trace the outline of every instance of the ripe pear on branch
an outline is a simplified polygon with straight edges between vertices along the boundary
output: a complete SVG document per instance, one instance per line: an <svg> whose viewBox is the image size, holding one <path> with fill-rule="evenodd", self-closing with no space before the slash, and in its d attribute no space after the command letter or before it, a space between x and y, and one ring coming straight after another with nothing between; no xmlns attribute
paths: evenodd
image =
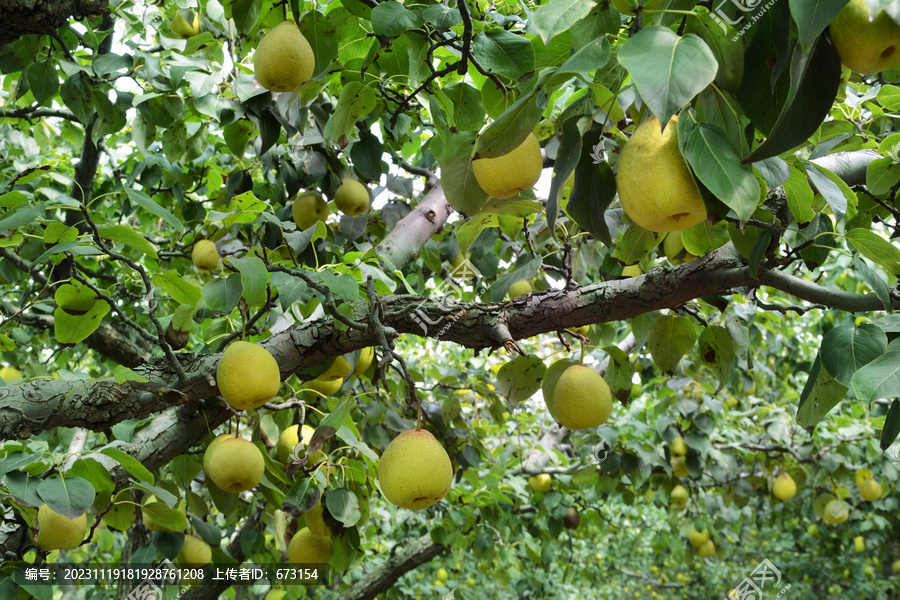
<svg viewBox="0 0 900 600"><path fill-rule="evenodd" d="M272 29L257 46L253 61L255 77L261 86L273 92L290 92L312 77L315 65L315 58L312 48L295 23L291 21L284 21Z"/></svg>
<svg viewBox="0 0 900 600"><path fill-rule="evenodd" d="M385 496L389 501L397 506L414 510L424 509L440 501L448 492L452 484L453 472L451 461L446 451L428 430L406 430L396 437L383 452L378 463L378 481Z"/></svg>

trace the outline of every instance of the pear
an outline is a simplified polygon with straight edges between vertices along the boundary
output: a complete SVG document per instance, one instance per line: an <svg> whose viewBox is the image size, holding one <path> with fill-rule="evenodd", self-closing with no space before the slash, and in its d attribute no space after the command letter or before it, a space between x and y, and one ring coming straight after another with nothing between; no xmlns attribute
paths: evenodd
<svg viewBox="0 0 900 600"><path fill-rule="evenodd" d="M293 425L285 429L281 434L276 445L277 456L281 462L286 463L292 451L300 442L301 438L305 445L308 445L315 430L308 425L304 424L302 428L298 425ZM313 453L307 461L307 465L311 465L319 463L325 460L325 456L321 449Z"/></svg>
<svg viewBox="0 0 900 600"><path fill-rule="evenodd" d="M328 397L333 395L339 391L343 384L343 380L339 379L323 380L318 378L306 382L303 384L303 388L314 393L319 396Z"/></svg>
<svg viewBox="0 0 900 600"><path fill-rule="evenodd" d="M290 564L299 565L320 565L329 563L333 555L333 544L331 538L314 535L308 528L304 527L297 532L290 541L288 548L288 556Z"/></svg>
<svg viewBox="0 0 900 600"><path fill-rule="evenodd" d="M682 436L678 436L670 443L670 451L672 457L684 457L687 453L687 447L684 439Z"/></svg>
<svg viewBox="0 0 900 600"><path fill-rule="evenodd" d="M195 267L202 270L214 270L218 265L220 257L214 242L204 239L196 242L192 251L191 259Z"/></svg>
<svg viewBox="0 0 900 600"><path fill-rule="evenodd" d="M254 71L257 80L262 87L274 92L287 92L292 91L312 77L315 65L315 58L311 46L293 21L284 21L271 30L258 45L253 59Z"/></svg>
<svg viewBox="0 0 900 600"><path fill-rule="evenodd" d="M528 480L529 485L534 492L539 493L545 492L551 488L552 478L549 474L541 473L541 474L530 476Z"/></svg>
<svg viewBox="0 0 900 600"><path fill-rule="evenodd" d="M895 573L900 573L900 559L896 559L892 564L891 570Z"/></svg>
<svg viewBox="0 0 900 600"><path fill-rule="evenodd" d="M663 242L663 250L667 259L674 264L685 249L680 231L674 231L667 234Z"/></svg>
<svg viewBox="0 0 900 600"><path fill-rule="evenodd" d="M21 372L13 367L7 366L0 369L0 379L6 382L10 382L20 380L24 378Z"/></svg>
<svg viewBox="0 0 900 600"><path fill-rule="evenodd" d="M436 572L435 579L440 582L446 582L449 578L449 574L445 568L439 568Z"/></svg>
<svg viewBox="0 0 900 600"><path fill-rule="evenodd" d="M900 64L900 27L884 10L880 10L872 20L867 0L850 0L829 26L830 37L842 63L850 69L863 74L886 71Z"/></svg>
<svg viewBox="0 0 900 600"><path fill-rule="evenodd" d="M686 467L686 462L685 457L681 456L682 457L673 457L671 462L673 470L674 475L679 478L684 477L688 477L689 473Z"/></svg>
<svg viewBox="0 0 900 600"><path fill-rule="evenodd" d="M871 502L879 499L882 494L881 484L873 478L869 479L860 486L860 494L864 500Z"/></svg>
<svg viewBox="0 0 900 600"><path fill-rule="evenodd" d="M579 364L575 359L563 358L553 363L547 370L544 375L541 386L543 398L551 415L554 420L558 421L553 403L554 391L559 379L566 370L570 367Z"/></svg>
<svg viewBox="0 0 900 600"><path fill-rule="evenodd" d="M703 545L698 548L698 555L704 558L708 558L714 556L716 552L715 543L711 540L707 540Z"/></svg>
<svg viewBox="0 0 900 600"><path fill-rule="evenodd" d="M780 500L785 501L789 500L795 496L797 491L797 485L789 474L785 472L780 474L775 480L772 487L772 492L774 496Z"/></svg>
<svg viewBox="0 0 900 600"><path fill-rule="evenodd" d="M185 536L183 545L175 561L180 565L189 565L200 566L209 564L212 559L212 551L208 543L197 537L189 534Z"/></svg>
<svg viewBox="0 0 900 600"><path fill-rule="evenodd" d="M268 592L263 600L284 600L285 596L287 595L287 591L282 589L273 589Z"/></svg>
<svg viewBox="0 0 900 600"><path fill-rule="evenodd" d="M710 535L708 529L699 530L694 527L692 527L688 534L689 542L695 547L699 548L705 545L710 539Z"/></svg>
<svg viewBox="0 0 900 600"><path fill-rule="evenodd" d="M216 377L219 392L232 408L239 410L254 409L273 399L277 394L281 384L280 370L274 357L263 347L244 341L237 341L228 346L218 363Z"/></svg>
<svg viewBox="0 0 900 600"><path fill-rule="evenodd" d="M529 293L533 291L533 289L529 282L524 280L522 281L517 281L511 285L508 291L508 296L510 299L514 299L518 297Z"/></svg>
<svg viewBox="0 0 900 600"><path fill-rule="evenodd" d="M344 178L342 184L335 192L335 205L340 211L349 216L357 216L363 214L368 210L370 201L368 189L360 182L351 178Z"/></svg>
<svg viewBox="0 0 900 600"><path fill-rule="evenodd" d="M854 551L857 553L863 553L866 548L865 541L862 535L859 535L854 538Z"/></svg>
<svg viewBox="0 0 900 600"><path fill-rule="evenodd" d="M812 523L814 524L809 525L807 530L808 536L809 534L812 538L816 538L820 537L820 533L816 524Z"/></svg>
<svg viewBox="0 0 900 600"><path fill-rule="evenodd" d="M329 368L315 379L305 383L304 388L311 390L325 396L330 396L338 391L346 378L351 374L352 368L347 360L342 356L338 356Z"/></svg>
<svg viewBox="0 0 900 600"><path fill-rule="evenodd" d="M38 508L37 519L38 530L36 544L39 548L45 551L58 550L69 550L78 547L83 541L88 529L86 513L74 518L70 518L54 511L45 503Z"/></svg>
<svg viewBox="0 0 900 600"><path fill-rule="evenodd" d="M622 277L626 277L630 278L632 277L636 277L642 274L641 268L638 264L634 264L623 267L622 272Z"/></svg>
<svg viewBox="0 0 900 600"><path fill-rule="evenodd" d="M681 507L685 506L689 498L689 494L688 490L679 484L675 486L672 490L670 494L671 503L676 506Z"/></svg>
<svg viewBox="0 0 900 600"><path fill-rule="evenodd" d="M186 527L186 511L184 502L179 502L171 509L164 503L156 498L154 495L150 494L143 500L142 507L143 522L146 528L151 531L183 531ZM154 508L160 511L167 511L171 518L166 518L165 524L159 521L145 509L152 504L157 504ZM178 522L178 526L174 528L170 524ZM181 518L177 517L180 512Z"/></svg>
<svg viewBox="0 0 900 600"><path fill-rule="evenodd" d="M453 468L447 452L428 430L406 430L399 434L385 449L378 462L377 475L381 489L387 499L397 506L414 510L424 509L440 501L450 489L453 477Z"/></svg>
<svg viewBox="0 0 900 600"><path fill-rule="evenodd" d="M823 514L823 520L828 524L832 525L844 523L848 520L850 507L848 503L840 500L831 500L825 507Z"/></svg>
<svg viewBox="0 0 900 600"><path fill-rule="evenodd" d="M364 374L371 364L374 358L374 347L366 347L361 350L356 364L353 369L352 374L358 376Z"/></svg>
<svg viewBox="0 0 900 600"><path fill-rule="evenodd" d="M479 158L472 161L472 170L478 185L489 195L498 199L505 199L516 195L525 190L531 189L539 179L543 168L543 160L539 143L533 133L529 133L525 140L517 147L507 154L492 158Z"/></svg>
<svg viewBox="0 0 900 600"><path fill-rule="evenodd" d="M192 11L193 15L191 24L186 20L180 10L176 10L174 18L170 20L168 24L171 31L179 36L183 39L187 39L200 33L200 28L199 13Z"/></svg>
<svg viewBox="0 0 900 600"><path fill-rule="evenodd" d="M316 192L308 191L299 195L293 203L292 208L292 213L293 219L299 230L305 230L313 226L319 221L325 222L330 212L324 198Z"/></svg>
<svg viewBox="0 0 900 600"><path fill-rule="evenodd" d="M565 528L572 530L577 529L580 521L580 516L578 512L574 507L570 507L567 513L563 518L563 524Z"/></svg>
<svg viewBox="0 0 900 600"><path fill-rule="evenodd" d="M256 487L261 481L265 468L265 462L262 453L256 445L249 441L235 436L229 436L211 449L207 449L208 457L203 461L208 465L207 476L222 490L231 493L239 493Z"/></svg>
<svg viewBox="0 0 900 600"><path fill-rule="evenodd" d="M577 430L594 428L606 422L612 410L611 393L607 384L597 372L581 365L575 365L568 368L560 377L554 389L553 400L554 411L559 423L570 430Z"/></svg>
<svg viewBox="0 0 900 600"><path fill-rule="evenodd" d="M697 185L679 149L677 135L677 116L672 117L664 132L660 132L660 124L656 116L651 116L640 125L625 145L620 156L616 178L617 189L624 212L639 226L653 232L681 231L706 220L707 212Z"/></svg>
<svg viewBox="0 0 900 600"><path fill-rule="evenodd" d="M226 439L233 437L232 434L224 433L219 435L210 442L205 451L204 454L202 463L204 472L208 472L209 468L209 458L212 454L213 449L219 444Z"/></svg>
<svg viewBox="0 0 900 600"><path fill-rule="evenodd" d="M304 514L305 518L306 526L314 535L325 537L331 537L333 534L331 528L324 522L323 515L324 509L321 500L313 508Z"/></svg>

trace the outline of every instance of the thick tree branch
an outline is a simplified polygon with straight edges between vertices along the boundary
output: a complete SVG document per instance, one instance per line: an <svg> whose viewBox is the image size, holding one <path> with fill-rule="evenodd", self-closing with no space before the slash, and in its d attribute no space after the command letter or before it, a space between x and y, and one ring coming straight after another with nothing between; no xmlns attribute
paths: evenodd
<svg viewBox="0 0 900 600"><path fill-rule="evenodd" d="M384 562L347 590L341 593L342 600L371 600L392 587L401 576L422 564L431 560L447 548L432 541L430 535L427 534L410 543L400 551L390 555Z"/></svg>
<svg viewBox="0 0 900 600"><path fill-rule="evenodd" d="M104 15L108 10L108 0L80 0L76 2L69 0L0 0L0 48L26 34L53 34L72 17L92 17Z"/></svg>

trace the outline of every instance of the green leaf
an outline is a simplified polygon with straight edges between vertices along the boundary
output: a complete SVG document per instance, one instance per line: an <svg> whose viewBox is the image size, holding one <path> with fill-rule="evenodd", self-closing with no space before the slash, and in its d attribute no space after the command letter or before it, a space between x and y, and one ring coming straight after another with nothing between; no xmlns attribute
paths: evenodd
<svg viewBox="0 0 900 600"><path fill-rule="evenodd" d="M138 190L135 190L129 187L125 187L124 190L131 201L136 203L142 208L161 218L178 232L184 232L184 225L170 212L161 206L144 193Z"/></svg>
<svg viewBox="0 0 900 600"><path fill-rule="evenodd" d="M789 178L783 185L789 208L795 220L799 223L808 223L813 219L816 213L811 207L814 196L812 189L809 184L806 176L799 170L791 165Z"/></svg>
<svg viewBox="0 0 900 600"><path fill-rule="evenodd" d="M857 397L864 402L870 402L882 398L900 397L900 350L891 350L876 358L855 372L851 380L852 387Z"/></svg>
<svg viewBox="0 0 900 600"><path fill-rule="evenodd" d="M75 344L84 340L96 330L110 309L109 305L104 301L96 298L94 292L85 286L77 288L68 284L64 284L57 289L55 296L58 306L54 313L54 331L58 342L62 344Z"/></svg>
<svg viewBox="0 0 900 600"><path fill-rule="evenodd" d="M541 256L536 256L514 271L499 278L491 285L489 296L492 302L502 301L506 296L512 284L521 281L533 278L539 272L543 262Z"/></svg>
<svg viewBox="0 0 900 600"><path fill-rule="evenodd" d="M115 485L109 472L99 461L93 458L79 458L73 462L67 473L68 476L76 476L88 481L96 492L108 491L110 492L115 489Z"/></svg>
<svg viewBox="0 0 900 600"><path fill-rule="evenodd" d="M356 130L356 123L371 112L375 108L377 101L375 93L370 87L359 82L352 81L345 84L342 90L334 112L334 123L332 133L332 140L342 147L346 147Z"/></svg>
<svg viewBox="0 0 900 600"><path fill-rule="evenodd" d="M840 12L844 6L844 2L832 2L820 0L789 0L791 14L799 31L799 40L804 50L808 50L824 30Z"/></svg>
<svg viewBox="0 0 900 600"><path fill-rule="evenodd" d="M143 237L140 233L125 225L101 225L98 229L99 236L127 246L152 257L158 260L158 255L152 244Z"/></svg>
<svg viewBox="0 0 900 600"><path fill-rule="evenodd" d="M603 376L608 385L614 397L627 405L628 401L631 396L633 374L628 354L617 346L607 346L602 349L609 355L609 360L606 372Z"/></svg>
<svg viewBox="0 0 900 600"><path fill-rule="evenodd" d="M681 236L683 244L687 251L696 256L702 256L722 246L730 240L726 221L720 221L714 225L705 220L683 231Z"/></svg>
<svg viewBox="0 0 900 600"><path fill-rule="evenodd" d="M857 198L854 192L835 174L831 171L814 163L806 162L806 167L809 178L825 199L837 219L840 220L848 210L848 206L856 206Z"/></svg>
<svg viewBox="0 0 900 600"><path fill-rule="evenodd" d="M186 127L183 122L174 122L162 132L161 139L163 151L167 159L173 163L177 163L181 161L188 148L188 136Z"/></svg>
<svg viewBox="0 0 900 600"><path fill-rule="evenodd" d="M346 527L352 527L359 521L361 514L359 507L359 501L357 497L351 490L344 488L329 490L325 497L325 504L329 513Z"/></svg>
<svg viewBox="0 0 900 600"><path fill-rule="evenodd" d="M796 419L798 424L805 428L811 433L822 418L844 398L848 388L836 381L833 377L822 365L821 354L817 354L801 395Z"/></svg>
<svg viewBox="0 0 900 600"><path fill-rule="evenodd" d="M100 453L105 455L116 461L138 481L142 482L146 482L152 485L155 485L155 479L152 473L148 470L136 459L118 448L107 446L100 450Z"/></svg>
<svg viewBox="0 0 900 600"><path fill-rule="evenodd" d="M226 260L239 271L241 278L242 290L242 295L249 306L255 306L260 305L266 300L266 288L269 282L269 274L263 261L259 258L254 256L240 258L230 257Z"/></svg>
<svg viewBox="0 0 900 600"><path fill-rule="evenodd" d="M620 48L618 59L631 75L641 96L661 123L668 123L671 117L696 96L714 80L718 69L718 65L710 49L699 36L692 34L681 37L666 27L649 27L641 30Z"/></svg>
<svg viewBox="0 0 900 600"><path fill-rule="evenodd" d="M117 365L113 371L113 375L117 384L122 384L128 381L146 382L151 381L145 377L122 365Z"/></svg>
<svg viewBox="0 0 900 600"><path fill-rule="evenodd" d="M850 386L853 375L861 368L886 352L888 341L887 337L883 330L873 324L862 324L858 327L846 326L835 327L823 336L820 351L822 363L835 380L845 386Z"/></svg>
<svg viewBox="0 0 900 600"><path fill-rule="evenodd" d="M566 210L567 214L583 229L608 246L612 245L609 231L605 216L606 210L614 199L616 190L615 177L608 163L604 161L597 166L589 148L582 148L580 159L575 172L574 186Z"/></svg>
<svg viewBox="0 0 900 600"><path fill-rule="evenodd" d="M13 230L32 223L45 213L44 203L40 202L35 204L23 206L8 213L0 220L0 230Z"/></svg>
<svg viewBox="0 0 900 600"><path fill-rule="evenodd" d="M475 132L462 132L452 136L444 148L443 154L439 158L441 169L441 185L449 203L456 210L468 216L472 216L478 213L486 203L488 197L478 184L471 166L471 155L475 142Z"/></svg>
<svg viewBox="0 0 900 600"><path fill-rule="evenodd" d="M733 339L725 327L714 325L704 328L699 339L699 351L704 363L711 368L719 380L719 386L717 391L721 389L735 364L736 356Z"/></svg>
<svg viewBox="0 0 900 600"><path fill-rule="evenodd" d="M884 267L895 277L900 276L900 249L871 230L860 228L854 228L846 234L847 240L858 252L870 260Z"/></svg>
<svg viewBox="0 0 900 600"><path fill-rule="evenodd" d="M310 10L299 23L299 29L310 45L313 51L315 62L313 77L316 77L328 69L332 62L338 55L338 38L335 29L325 15L315 10Z"/></svg>
<svg viewBox="0 0 900 600"><path fill-rule="evenodd" d="M473 55L482 67L489 70L498 75L517 81L534 71L535 65L535 52L532 43L526 38L499 28L494 28L484 32L476 34L472 43L472 51Z"/></svg>
<svg viewBox="0 0 900 600"><path fill-rule="evenodd" d="M154 274L152 277L153 284L163 289L178 303L184 305L196 305L199 301L201 297L201 288L195 284L184 279L180 274L173 270L169 270L164 274Z"/></svg>
<svg viewBox="0 0 900 600"><path fill-rule="evenodd" d="M38 103L42 105L46 103L54 97L59 87L59 77L55 68L55 63L48 61L32 63L25 71L25 76L27 80L31 91Z"/></svg>
<svg viewBox="0 0 900 600"><path fill-rule="evenodd" d="M374 31L377 35L381 35L389 37L397 37L408 30L417 28L422 25L422 20L419 14L409 10L400 2L392 0L380 3L372 9L371 20Z"/></svg>
<svg viewBox="0 0 900 600"><path fill-rule="evenodd" d="M247 35L255 28L256 24L262 4L254 0L228 0L224 2L226 18L234 20L238 30L241 34Z"/></svg>
<svg viewBox="0 0 900 600"><path fill-rule="evenodd" d="M894 399L888 412L882 432L880 443L881 451L886 451L894 442L900 432L900 400Z"/></svg>
<svg viewBox="0 0 900 600"><path fill-rule="evenodd" d="M444 87L441 91L451 104L454 123L457 129L461 131L479 131L484 124L485 112L481 100L481 94L479 90L465 82L459 82Z"/></svg>
<svg viewBox="0 0 900 600"><path fill-rule="evenodd" d="M553 0L539 7L532 16L531 22L546 44L555 36L568 30L576 23L589 14L596 2L592 0Z"/></svg>
<svg viewBox="0 0 900 600"><path fill-rule="evenodd" d="M658 316L648 330L647 344L654 362L664 373L672 374L680 361L695 344L697 336L691 319L670 314Z"/></svg>
<svg viewBox="0 0 900 600"><path fill-rule="evenodd" d="M628 228L623 236L617 242L613 251L613 255L618 261L627 265L635 264L639 262L657 246L662 238L657 233L646 230L636 224L632 224Z"/></svg>
<svg viewBox="0 0 900 600"><path fill-rule="evenodd" d="M96 493L90 482L83 478L75 476L60 477L54 476L47 479L38 486L37 493L46 504L55 512L73 519L83 514L92 506Z"/></svg>
<svg viewBox="0 0 900 600"><path fill-rule="evenodd" d="M491 158L507 154L524 142L528 135L532 133L542 114L542 108L537 104L536 95L532 93L522 97L514 103L486 128L478 138L476 146L476 158Z"/></svg>
<svg viewBox="0 0 900 600"><path fill-rule="evenodd" d="M866 186L869 192L876 196L886 196L890 191L900 180L900 163L896 163L893 159L889 157L878 158L869 163L866 173Z"/></svg>
<svg viewBox="0 0 900 600"><path fill-rule="evenodd" d="M611 55L611 48L609 42L605 36L601 36L578 48L556 71L557 74L587 74L597 70L606 65Z"/></svg>
<svg viewBox="0 0 900 600"><path fill-rule="evenodd" d="M514 405L531 397L540 387L543 376L547 369L542 360L535 356L517 356L516 358L502 365L497 374L497 386L500 393L510 405Z"/></svg>
<svg viewBox="0 0 900 600"><path fill-rule="evenodd" d="M735 212L742 222L748 220L756 209L760 196L760 187L750 167L741 165L741 159L725 132L718 127L707 123L700 123L691 133L684 146L684 155L697 177L714 195Z"/></svg>
<svg viewBox="0 0 900 600"><path fill-rule="evenodd" d="M853 268L855 272L869 287L882 303L886 311L889 313L893 311L893 301L888 286L882 273L871 268L868 265L858 254L853 256Z"/></svg>

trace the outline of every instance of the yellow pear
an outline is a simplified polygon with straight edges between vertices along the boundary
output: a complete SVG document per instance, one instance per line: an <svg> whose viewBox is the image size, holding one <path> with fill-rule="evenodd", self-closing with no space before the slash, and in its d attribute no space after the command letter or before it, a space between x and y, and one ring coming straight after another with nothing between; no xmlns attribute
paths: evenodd
<svg viewBox="0 0 900 600"><path fill-rule="evenodd" d="M219 392L232 408L239 410L258 408L276 396L281 384L280 370L274 357L264 347L244 341L237 341L228 346L218 363L216 377Z"/></svg>
<svg viewBox="0 0 900 600"><path fill-rule="evenodd" d="M670 443L670 448L671 456L676 457L684 457L687 453L687 447L684 439L682 436L678 436Z"/></svg>
<svg viewBox="0 0 900 600"><path fill-rule="evenodd" d="M623 267L622 272L622 277L636 277L642 274L641 268L638 264L634 264Z"/></svg>
<svg viewBox="0 0 900 600"><path fill-rule="evenodd" d="M698 553L700 557L707 558L712 557L716 552L715 543L711 540L707 540L703 545L698 548Z"/></svg>
<svg viewBox="0 0 900 600"><path fill-rule="evenodd" d="M511 285L508 291L508 296L510 299L514 299L518 297L529 293L533 291L533 289L529 282L524 280L522 281L517 281Z"/></svg>
<svg viewBox="0 0 900 600"><path fill-rule="evenodd" d="M447 452L428 430L406 430L397 436L386 448L379 459L377 470L377 476L382 492L389 501L399 507L417 510L429 507L441 500L450 489L453 477L453 468Z"/></svg>
<svg viewBox="0 0 900 600"><path fill-rule="evenodd" d="M854 538L854 551L857 553L863 553L866 547L864 539L862 535L859 535Z"/></svg>
<svg viewBox="0 0 900 600"><path fill-rule="evenodd" d="M853 71L866 74L886 71L900 64L900 27L884 10L880 10L873 20L866 0L850 0L829 26L830 37L842 63Z"/></svg>
<svg viewBox="0 0 900 600"><path fill-rule="evenodd" d="M707 212L697 185L679 149L677 135L677 116L672 117L664 132L660 133L660 124L656 116L650 116L640 125L625 145L620 156L616 178L617 189L624 212L642 228L655 232L667 232L684 230L705 220Z"/></svg>
<svg viewBox="0 0 900 600"><path fill-rule="evenodd" d="M440 568L436 571L435 578L437 581L442 582L449 580L449 574L446 569Z"/></svg>
<svg viewBox="0 0 900 600"><path fill-rule="evenodd" d="M342 356L338 356L327 370L314 379L303 384L304 388L318 393L324 396L331 396L339 390L345 379L352 373L352 368L347 360Z"/></svg>
<svg viewBox="0 0 900 600"><path fill-rule="evenodd" d="M281 434L276 445L277 456L281 462L286 463L292 451L300 442L301 437L305 445L308 445L315 430L308 425L304 424L302 428L298 425L293 425L285 429ZM317 450L308 458L307 465L311 465L316 464L325 460L325 456L322 450Z"/></svg>
<svg viewBox="0 0 900 600"><path fill-rule="evenodd" d="M686 460L684 456L680 457L673 457L671 462L673 470L674 475L680 478L689 476L689 473L686 467Z"/></svg>
<svg viewBox="0 0 900 600"><path fill-rule="evenodd" d="M183 519L179 519L174 515L176 521L178 521L181 526L173 528L158 521L146 509L142 511L144 526L151 531L183 531L186 526L186 511L184 502L179 502L171 509L163 502L157 499L154 495L151 494L143 499L142 507L147 507L152 504L158 504L153 508L162 511L167 511L171 514L176 513L180 513Z"/></svg>
<svg viewBox="0 0 900 600"><path fill-rule="evenodd" d="M555 389L559 379L566 370L570 367L579 364L575 359L563 358L553 363L547 370L544 375L541 386L544 400L549 412L554 420L558 421L555 411L553 400Z"/></svg>
<svg viewBox="0 0 900 600"><path fill-rule="evenodd" d="M553 400L554 410L559 423L571 430L591 429L605 423L609 417L612 409L611 392L605 380L595 370L579 365L575 365L568 368L560 377L555 386Z"/></svg>
<svg viewBox="0 0 900 600"><path fill-rule="evenodd" d="M695 547L699 548L705 545L710 539L710 535L708 529L698 530L694 527L692 527L688 534L689 542Z"/></svg>
<svg viewBox="0 0 900 600"><path fill-rule="evenodd" d="M192 261L195 267L202 270L214 270L218 265L220 258L215 243L210 240L203 239L196 242L192 251Z"/></svg>
<svg viewBox="0 0 900 600"><path fill-rule="evenodd" d="M200 33L200 28L199 13L192 11L193 15L191 24L185 19L180 10L176 10L174 18L169 21L169 29L174 33L178 35L183 39L187 39Z"/></svg>
<svg viewBox="0 0 900 600"><path fill-rule="evenodd" d="M551 488L552 478L549 474L541 473L541 474L530 476L528 480L529 485L534 492L545 492Z"/></svg>
<svg viewBox="0 0 900 600"><path fill-rule="evenodd" d="M667 234L663 242L663 250L665 255L668 260L674 263L679 257L685 249L680 231L674 231Z"/></svg>
<svg viewBox="0 0 900 600"><path fill-rule="evenodd" d="M284 21L271 30L258 45L253 60L255 76L262 87L274 92L287 92L292 91L312 77L315 65L315 59L311 46L293 21Z"/></svg>
<svg viewBox="0 0 900 600"><path fill-rule="evenodd" d="M361 350L356 364L353 369L352 374L358 376L362 375L370 366L374 358L374 347L366 347Z"/></svg>
<svg viewBox="0 0 900 600"><path fill-rule="evenodd" d="M823 520L830 525L840 524L846 522L849 517L850 505L844 501L838 500L831 500L825 507L823 514Z"/></svg>
<svg viewBox="0 0 900 600"><path fill-rule="evenodd" d="M895 573L900 573L900 559L896 559L892 564L891 570Z"/></svg>
<svg viewBox="0 0 900 600"><path fill-rule="evenodd" d="M341 186L335 192L335 204L338 209L345 214L351 216L356 216L364 213L368 210L370 201L369 194L367 187L358 181L348 177L343 179Z"/></svg>
<svg viewBox="0 0 900 600"><path fill-rule="evenodd" d="M292 208L292 213L293 219L299 230L305 230L313 226L319 221L325 222L330 212L324 198L316 192L308 191L299 195L293 203Z"/></svg>
<svg viewBox="0 0 900 600"><path fill-rule="evenodd" d="M0 379L6 382L10 382L20 380L24 378L21 372L13 367L7 366L0 369Z"/></svg>
<svg viewBox="0 0 900 600"><path fill-rule="evenodd" d="M676 506L682 507L686 505L689 498L689 494L688 490L679 484L675 486L670 494L671 503Z"/></svg>
<svg viewBox="0 0 900 600"><path fill-rule="evenodd" d="M304 514L306 524L306 528L310 530L315 535L325 537L331 537L333 534L331 529L324 521L323 516L324 508L321 501L310 510Z"/></svg>
<svg viewBox="0 0 900 600"><path fill-rule="evenodd" d="M331 538L319 536L312 533L308 528L304 527L297 532L290 541L288 548L288 554L289 562L295 565L320 565L329 563L333 555L333 544Z"/></svg>
<svg viewBox="0 0 900 600"><path fill-rule="evenodd" d="M860 494L864 500L871 502L879 499L882 494L881 484L873 478L869 479L860 486Z"/></svg>
<svg viewBox="0 0 900 600"><path fill-rule="evenodd" d="M208 472L209 466L208 462L210 457L212 453L213 448L219 444L223 441L228 438L233 437L232 434L224 433L219 435L211 441L205 450L202 463L204 472Z"/></svg>
<svg viewBox="0 0 900 600"><path fill-rule="evenodd" d="M785 472L780 474L775 480L772 486L772 492L774 496L780 500L785 501L789 500L795 496L797 491L797 485L789 474Z"/></svg>
<svg viewBox="0 0 900 600"><path fill-rule="evenodd" d="M175 561L180 565L192 565L199 566L209 564L212 559L212 551L208 543L197 537L189 534L185 536L184 543Z"/></svg>
<svg viewBox="0 0 900 600"><path fill-rule="evenodd" d="M208 466L207 475L221 490L231 493L239 493L256 487L261 481L265 468L265 462L262 453L256 445L245 439L233 436L229 436L207 452L209 456L206 462Z"/></svg>
<svg viewBox="0 0 900 600"><path fill-rule="evenodd" d="M303 388L308 391L314 392L317 395L328 397L338 392L344 383L342 379L323 380L318 378L306 382L303 384Z"/></svg>
<svg viewBox="0 0 900 600"><path fill-rule="evenodd" d="M639 0L631 0L631 3L627 0L612 0L612 3L621 14L629 16L636 14L634 7L639 3ZM650 0L642 3L643 9L648 10L654 10L661 4L662 0Z"/></svg>
<svg viewBox="0 0 900 600"><path fill-rule="evenodd" d="M287 595L287 591L282 589L273 589L268 592L263 600L284 600L285 596Z"/></svg>
<svg viewBox="0 0 900 600"><path fill-rule="evenodd" d="M539 143L535 135L531 132L520 145L507 154L492 158L480 158L472 161L472 170L478 184L489 195L498 199L505 199L516 195L525 190L531 189L539 179L543 168L543 160Z"/></svg>
<svg viewBox="0 0 900 600"><path fill-rule="evenodd" d="M73 549L79 546L83 541L88 529L86 515L83 514L75 518L70 518L55 512L44 503L38 510L37 519L38 531L36 545L44 551Z"/></svg>

